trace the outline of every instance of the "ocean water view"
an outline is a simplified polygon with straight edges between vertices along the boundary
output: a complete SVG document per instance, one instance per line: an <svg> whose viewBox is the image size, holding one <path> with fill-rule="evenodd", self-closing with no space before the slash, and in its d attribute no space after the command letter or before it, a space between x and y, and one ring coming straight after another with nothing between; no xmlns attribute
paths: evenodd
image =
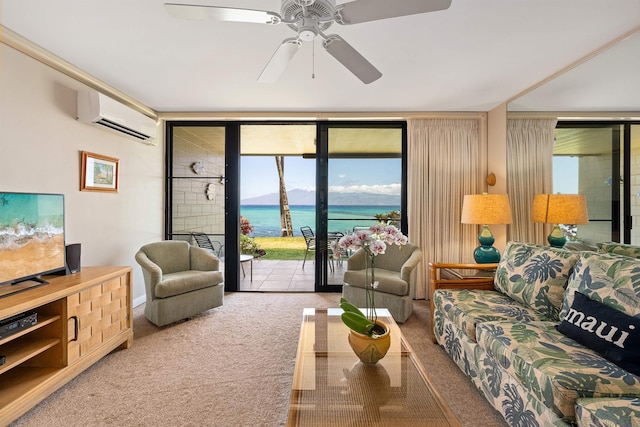
<svg viewBox="0 0 640 427"><path fill-rule="evenodd" d="M374 215L401 209L396 205L371 205L367 206L351 205L336 205L329 207L328 220L328 231L351 231L354 226L369 226L377 223ZM251 236L258 237L281 237L280 212L280 205L240 205L240 215L248 219L253 228ZM290 210L294 236L301 236L300 227L309 226L315 231L315 218L316 210L314 205L292 205Z"/></svg>

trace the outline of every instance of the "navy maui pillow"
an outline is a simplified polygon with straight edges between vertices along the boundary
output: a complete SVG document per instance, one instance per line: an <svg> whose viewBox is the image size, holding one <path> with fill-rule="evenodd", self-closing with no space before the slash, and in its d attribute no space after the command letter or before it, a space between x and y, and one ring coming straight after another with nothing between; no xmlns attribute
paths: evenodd
<svg viewBox="0 0 640 427"><path fill-rule="evenodd" d="M593 300L581 293L576 292L572 306L558 327L560 332L596 352L605 358L631 373L640 376L640 319L631 316Z"/></svg>

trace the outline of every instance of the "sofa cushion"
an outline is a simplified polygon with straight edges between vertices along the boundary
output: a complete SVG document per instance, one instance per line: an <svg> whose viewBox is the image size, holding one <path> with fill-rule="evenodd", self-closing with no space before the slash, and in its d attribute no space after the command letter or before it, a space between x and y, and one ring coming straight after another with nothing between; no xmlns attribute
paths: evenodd
<svg viewBox="0 0 640 427"><path fill-rule="evenodd" d="M570 427L567 423L561 420L557 414L540 402L538 398L526 389L514 378L504 371L500 367L476 342L469 339L466 334L437 311L436 310L435 326L434 331L437 341L478 389L482 391L488 401L505 419L509 425L526 427L553 426L558 426Z"/></svg>
<svg viewBox="0 0 640 427"><path fill-rule="evenodd" d="M634 258L640 258L640 246L631 245L612 242L602 242L595 245L603 252L626 256Z"/></svg>
<svg viewBox="0 0 640 427"><path fill-rule="evenodd" d="M557 331L557 322L488 322L477 325L477 342L496 362L547 406L551 408L560 416L570 420L574 419L576 399L580 397L599 397L640 396L640 378L628 372L589 349Z"/></svg>
<svg viewBox="0 0 640 427"><path fill-rule="evenodd" d="M640 426L640 398L630 398L582 398L577 400L576 411L576 418L579 426L609 427L632 426Z"/></svg>
<svg viewBox="0 0 640 427"><path fill-rule="evenodd" d="M572 305L575 291L579 292L594 300L634 317L640 316L640 260L613 254L586 252L580 252L580 259L576 265L574 273L569 281L565 294L560 317L564 318Z"/></svg>
<svg viewBox="0 0 640 427"><path fill-rule="evenodd" d="M549 319L559 320L558 314L561 307L565 287L572 271L579 258L579 254L559 249L515 242L509 242L499 263L494 282L495 288L524 305L538 312L545 317Z"/></svg>
<svg viewBox="0 0 640 427"><path fill-rule="evenodd" d="M571 308L558 327L559 331L589 348L626 370L640 376L640 320L593 300L576 291Z"/></svg>
<svg viewBox="0 0 640 427"><path fill-rule="evenodd" d="M163 280L157 284L154 291L157 298L166 298L181 294L213 286L223 282L223 276L221 271L206 271L191 270L163 275Z"/></svg>
<svg viewBox="0 0 640 427"><path fill-rule="evenodd" d="M443 313L446 318L463 331L472 341L476 341L476 325L482 322L500 320L530 321L549 320L533 310L527 308L500 292L483 290L440 289L434 292L434 311Z"/></svg>

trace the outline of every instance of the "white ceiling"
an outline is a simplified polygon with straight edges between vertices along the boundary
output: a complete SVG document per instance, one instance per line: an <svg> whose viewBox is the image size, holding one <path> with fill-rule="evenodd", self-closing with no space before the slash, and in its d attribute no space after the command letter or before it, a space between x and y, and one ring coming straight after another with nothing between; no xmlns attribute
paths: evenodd
<svg viewBox="0 0 640 427"><path fill-rule="evenodd" d="M324 33L341 35L384 74L378 81L364 85L316 43L305 43L276 84L259 83L255 80L281 41L296 34L285 25L273 26L228 22L178 20L165 12L162 0L1 0L1 24L159 112L276 111L344 112L421 111L488 111L523 92L630 31L640 29L640 0L454 0L448 10L347 26L334 25ZM640 36L634 36L511 104L509 110L532 111L640 111ZM280 11L280 0L190 0L186 3Z"/></svg>
<svg viewBox="0 0 640 427"><path fill-rule="evenodd" d="M594 57L588 60L514 100L509 106L509 111L604 111L611 112L640 111L640 32L620 42Z"/></svg>

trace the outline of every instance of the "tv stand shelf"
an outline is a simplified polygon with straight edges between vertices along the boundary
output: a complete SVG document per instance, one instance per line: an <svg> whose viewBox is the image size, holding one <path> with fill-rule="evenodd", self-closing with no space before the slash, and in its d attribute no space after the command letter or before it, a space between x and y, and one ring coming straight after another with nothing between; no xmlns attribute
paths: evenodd
<svg viewBox="0 0 640 427"><path fill-rule="evenodd" d="M82 271L72 275L46 277L49 284L4 297L0 299L0 320L26 313L37 312L37 323L15 334L0 339L0 354L6 357L5 363L0 366L0 426L9 424L86 369L115 349L129 347L133 341L131 267L83 267Z"/></svg>
<svg viewBox="0 0 640 427"><path fill-rule="evenodd" d="M3 347L3 352L6 353L6 362L0 369L0 374L1 374L15 367L60 343L60 339L42 339L40 340L31 340L27 341L23 340L17 340Z"/></svg>
<svg viewBox="0 0 640 427"><path fill-rule="evenodd" d="M42 316L38 318L38 323L26 329L7 337L0 339L0 346L8 342L13 341L20 337L29 333L35 330L43 327L61 318L58 314L54 316Z"/></svg>

